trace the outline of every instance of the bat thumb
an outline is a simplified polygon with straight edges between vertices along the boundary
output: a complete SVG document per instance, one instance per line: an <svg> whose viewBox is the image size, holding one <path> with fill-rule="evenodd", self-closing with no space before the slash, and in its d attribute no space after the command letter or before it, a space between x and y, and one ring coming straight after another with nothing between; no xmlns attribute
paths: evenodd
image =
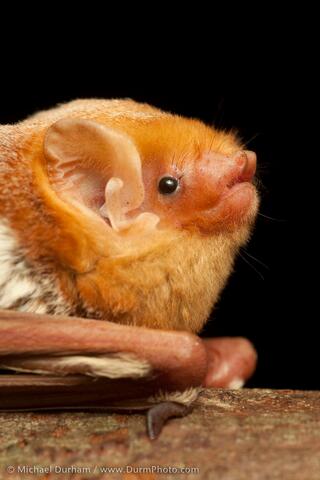
<svg viewBox="0 0 320 480"><path fill-rule="evenodd" d="M250 341L244 338L240 337L231 338L227 337L220 337L222 338L206 339L203 340L207 352L208 362L207 374L204 381L204 386L208 388L215 387L236 389L241 388L254 372L257 361L257 353Z"/></svg>

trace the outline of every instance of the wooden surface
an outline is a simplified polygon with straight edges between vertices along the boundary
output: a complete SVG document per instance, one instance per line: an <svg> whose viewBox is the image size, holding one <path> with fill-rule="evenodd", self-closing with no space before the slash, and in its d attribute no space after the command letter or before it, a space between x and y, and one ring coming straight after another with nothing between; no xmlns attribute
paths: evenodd
<svg viewBox="0 0 320 480"><path fill-rule="evenodd" d="M145 435L145 418L141 415L123 415L98 412L0 413L0 479L54 479L64 479L167 479L254 480L320 480L320 392L277 391L244 389L240 391L223 390L217 389L203 392L194 411L187 418L172 420L164 429L159 439L152 442ZM167 468L195 467L200 471L194 474L178 472L159 474L154 471L160 467ZM101 473L101 468L112 467L123 467L123 473ZM134 472L134 468L151 467L155 470ZM51 466L51 473L41 473L42 468ZM33 475L31 468L37 469Z"/></svg>

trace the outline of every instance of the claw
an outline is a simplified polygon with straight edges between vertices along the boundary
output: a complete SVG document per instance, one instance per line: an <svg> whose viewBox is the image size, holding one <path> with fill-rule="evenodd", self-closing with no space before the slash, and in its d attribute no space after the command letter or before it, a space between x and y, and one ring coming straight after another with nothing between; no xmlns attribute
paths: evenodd
<svg viewBox="0 0 320 480"><path fill-rule="evenodd" d="M161 432L163 427L167 421L171 418L176 417L184 417L192 411L192 406L185 405L180 403L167 401L168 402L162 402L152 407L148 410L146 419L147 421L147 432L150 439L153 440L157 438Z"/></svg>

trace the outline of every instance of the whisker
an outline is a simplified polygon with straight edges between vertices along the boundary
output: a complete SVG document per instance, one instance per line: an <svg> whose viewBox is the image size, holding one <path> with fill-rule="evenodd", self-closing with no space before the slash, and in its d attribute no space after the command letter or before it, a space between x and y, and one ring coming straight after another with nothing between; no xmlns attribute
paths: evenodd
<svg viewBox="0 0 320 480"><path fill-rule="evenodd" d="M241 253L240 251L239 254L239 255L245 263L247 263L259 276L262 280L266 279L264 277L259 270L258 270L244 257Z"/></svg>
<svg viewBox="0 0 320 480"><path fill-rule="evenodd" d="M262 266L268 270L270 270L270 267L260 260L255 257L249 253L243 248L242 247L242 252L244 253L252 259L254 260Z"/></svg>
<svg viewBox="0 0 320 480"><path fill-rule="evenodd" d="M246 147L254 140L261 135L261 132L259 132L255 133L248 141L245 141L245 145Z"/></svg>
<svg viewBox="0 0 320 480"><path fill-rule="evenodd" d="M210 154L212 149L215 138L213 135L211 141L208 151L208 154Z"/></svg>
<svg viewBox="0 0 320 480"><path fill-rule="evenodd" d="M279 219L269 216L266 215L259 212L258 211L258 215L269 220L275 221L278 222L285 222L288 220L284 219Z"/></svg>

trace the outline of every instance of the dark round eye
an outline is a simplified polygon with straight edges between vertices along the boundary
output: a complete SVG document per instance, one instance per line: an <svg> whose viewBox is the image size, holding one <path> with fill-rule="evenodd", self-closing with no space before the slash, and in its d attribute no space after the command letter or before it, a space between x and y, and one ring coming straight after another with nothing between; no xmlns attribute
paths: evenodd
<svg viewBox="0 0 320 480"><path fill-rule="evenodd" d="M158 189L160 193L164 195L168 195L174 193L177 189L179 186L179 181L177 178L170 176L165 176L160 179L158 186Z"/></svg>

